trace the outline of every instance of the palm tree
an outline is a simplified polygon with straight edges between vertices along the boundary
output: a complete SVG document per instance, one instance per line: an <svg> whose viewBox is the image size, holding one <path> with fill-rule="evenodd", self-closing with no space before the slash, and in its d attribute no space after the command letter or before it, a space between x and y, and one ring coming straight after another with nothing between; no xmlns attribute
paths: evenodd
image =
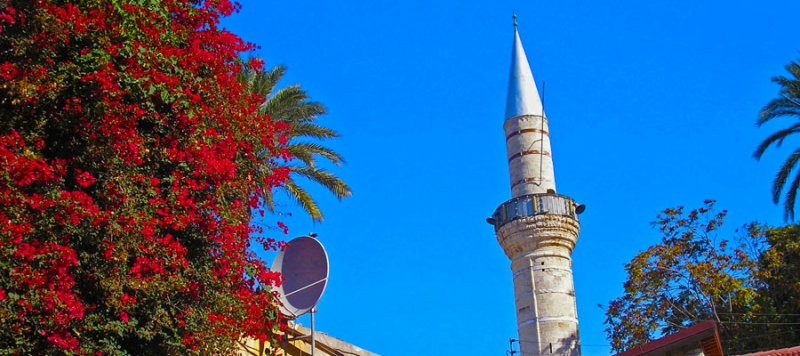
<svg viewBox="0 0 800 356"><path fill-rule="evenodd" d="M788 136L800 132L800 65L794 61L785 66L791 77L778 76L771 78L773 82L780 85L779 96L768 103L761 111L757 123L758 127L775 118L788 116L796 119L795 123L788 127L774 133L767 138L759 145L754 153L754 157L759 160L770 145L775 144L778 148ZM800 159L800 148L798 148L788 158L778 172L772 185L772 196L774 204L778 204L789 177ZM800 171L794 177L785 194L784 201L784 220L794 220L794 212L795 202L800 184Z"/></svg>
<svg viewBox="0 0 800 356"><path fill-rule="evenodd" d="M308 95L297 83L276 90L276 86L286 71L286 66L278 65L268 71L255 71L246 66L243 75L250 90L265 100L260 107L262 113L270 115L274 120L285 122L291 126L291 130L287 137L287 149L294 159L288 165L290 172L289 178L279 189L285 191L287 195L305 210L315 222L323 222L323 215L317 204L308 192L297 184L294 178L302 177L322 186L335 195L340 200L351 195L351 191L347 184L330 172L317 166L317 158L323 158L339 167L345 162L342 156L333 150L314 141L320 141L339 137L338 133L332 129L321 126L316 123L318 116L327 114L325 106L318 102L310 100ZM274 211L273 192L265 192L264 197L265 203L270 211Z"/></svg>

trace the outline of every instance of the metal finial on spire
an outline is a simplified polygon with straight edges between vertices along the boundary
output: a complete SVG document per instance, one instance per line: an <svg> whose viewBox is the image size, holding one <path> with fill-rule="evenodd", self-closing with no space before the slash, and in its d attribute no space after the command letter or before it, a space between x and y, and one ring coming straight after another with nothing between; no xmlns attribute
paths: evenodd
<svg viewBox="0 0 800 356"><path fill-rule="evenodd" d="M517 27L517 16L515 12L514 11L512 16L513 20L513 23L514 27Z"/></svg>

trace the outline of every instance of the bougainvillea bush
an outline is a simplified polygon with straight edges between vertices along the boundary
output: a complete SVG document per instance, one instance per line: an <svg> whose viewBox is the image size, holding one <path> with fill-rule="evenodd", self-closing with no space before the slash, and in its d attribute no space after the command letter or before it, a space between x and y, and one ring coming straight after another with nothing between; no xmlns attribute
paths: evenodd
<svg viewBox="0 0 800 356"><path fill-rule="evenodd" d="M258 214L261 194L286 179L285 126L257 113L259 99L251 96L237 79L242 69L241 55L254 47L218 26L219 19L239 9L227 0L95 0L73 1L41 0L0 0L0 355L114 355L229 354L235 348L236 340L245 337L271 342L281 324L271 287L280 281L252 252L251 243L278 249L273 239L251 240L251 214ZM259 69L262 64L252 61L246 64Z"/></svg>

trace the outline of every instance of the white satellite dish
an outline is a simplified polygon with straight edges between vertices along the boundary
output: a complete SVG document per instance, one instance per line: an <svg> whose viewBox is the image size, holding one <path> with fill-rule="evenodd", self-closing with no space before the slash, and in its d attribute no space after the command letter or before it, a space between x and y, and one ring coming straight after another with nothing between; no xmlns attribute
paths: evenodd
<svg viewBox="0 0 800 356"><path fill-rule="evenodd" d="M325 289L329 274L329 267L327 254L321 243L312 237L302 236L289 241L287 246L278 254L273 263L272 270L281 273L284 279L282 285L277 288L279 299L283 305L281 309L284 314L291 317L297 317L311 311L317 304Z"/></svg>

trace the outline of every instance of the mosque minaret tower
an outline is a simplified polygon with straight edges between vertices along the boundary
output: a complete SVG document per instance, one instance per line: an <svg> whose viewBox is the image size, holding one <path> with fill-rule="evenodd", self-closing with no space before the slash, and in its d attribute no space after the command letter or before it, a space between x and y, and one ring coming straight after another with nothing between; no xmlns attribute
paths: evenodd
<svg viewBox="0 0 800 356"><path fill-rule="evenodd" d="M578 216L586 208L567 196L556 193L553 159L547 118L517 29L516 16L514 16L514 34L510 75L504 125L512 198L499 206L487 221L494 226L497 240L510 260L513 278L517 320L519 348L522 356L555 355L580 356L577 311L573 280L571 254L577 241L580 227Z"/></svg>

